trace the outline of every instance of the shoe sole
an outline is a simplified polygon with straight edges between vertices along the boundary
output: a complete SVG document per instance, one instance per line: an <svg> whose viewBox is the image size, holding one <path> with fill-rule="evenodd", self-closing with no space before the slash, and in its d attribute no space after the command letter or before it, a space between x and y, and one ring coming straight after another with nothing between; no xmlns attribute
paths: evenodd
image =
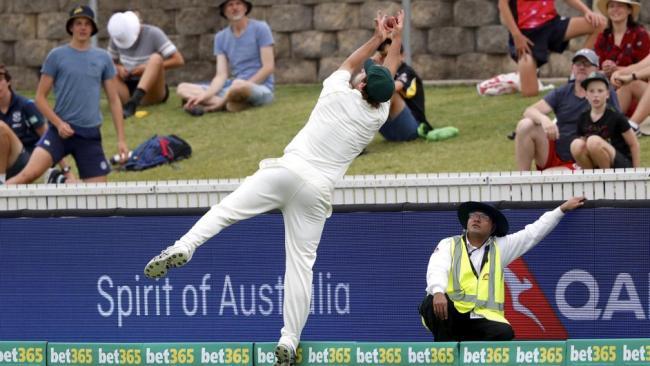
<svg viewBox="0 0 650 366"><path fill-rule="evenodd" d="M164 255L159 255L152 259L146 266L144 272L147 277L154 279L163 277L167 274L167 270L171 268L175 268L180 267L186 264L188 260L187 256L183 253L179 253L170 255L162 256Z"/></svg>
<svg viewBox="0 0 650 366"><path fill-rule="evenodd" d="M278 345L275 349L276 362L275 362L274 366L291 366L295 365L295 361L292 356L292 353L289 348L283 345Z"/></svg>

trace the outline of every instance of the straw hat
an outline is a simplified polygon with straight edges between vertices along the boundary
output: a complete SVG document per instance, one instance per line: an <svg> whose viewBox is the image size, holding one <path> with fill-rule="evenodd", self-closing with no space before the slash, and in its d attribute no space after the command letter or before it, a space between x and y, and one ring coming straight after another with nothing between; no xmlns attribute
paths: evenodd
<svg viewBox="0 0 650 366"><path fill-rule="evenodd" d="M632 9L632 16L634 20L638 20L639 14L641 10L641 5L639 2L631 0L599 0L597 5L600 12L606 16L607 14L607 6L610 1L614 1L630 5Z"/></svg>

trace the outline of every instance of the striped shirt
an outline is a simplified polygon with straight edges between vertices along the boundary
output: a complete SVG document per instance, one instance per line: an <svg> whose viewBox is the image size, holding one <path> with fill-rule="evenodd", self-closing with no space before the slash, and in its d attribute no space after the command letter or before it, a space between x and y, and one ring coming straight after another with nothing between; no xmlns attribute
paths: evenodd
<svg viewBox="0 0 650 366"><path fill-rule="evenodd" d="M126 49L118 48L112 39L109 41L108 51L113 59L121 64L130 72L136 67L147 62L149 58L153 53L160 53L164 59L171 57L177 50L176 46L172 43L166 34L159 28L155 26L143 24L137 40L130 48Z"/></svg>

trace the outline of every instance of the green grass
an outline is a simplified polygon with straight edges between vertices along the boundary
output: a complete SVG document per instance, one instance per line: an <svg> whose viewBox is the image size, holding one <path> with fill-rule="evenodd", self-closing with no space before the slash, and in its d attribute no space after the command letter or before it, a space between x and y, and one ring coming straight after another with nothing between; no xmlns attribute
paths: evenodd
<svg viewBox="0 0 650 366"><path fill-rule="evenodd" d="M259 160L269 157L280 157L286 145L306 122L320 92L320 85L277 86L275 102L270 105L237 113L210 113L198 118L190 116L182 111L179 99L173 94L166 104L143 108L150 113L142 119L132 118L125 121L127 141L131 149L154 134L176 134L188 141L193 147L193 156L185 161L140 172L114 172L108 177L111 181L210 179L246 177L257 169ZM459 137L440 142L417 141L398 143L386 142L379 134L367 148L367 153L357 158L347 173L351 175L370 174L511 171L515 169L514 143L505 136L513 130L525 107L535 102L539 98L523 98L517 95L493 97L480 97L472 86L453 87L426 87L426 106L428 119L437 127L452 125L460 129ZM105 101L103 107L105 122L102 128L107 156L115 154L117 149L114 130ZM650 138L640 139L642 166L650 166Z"/></svg>

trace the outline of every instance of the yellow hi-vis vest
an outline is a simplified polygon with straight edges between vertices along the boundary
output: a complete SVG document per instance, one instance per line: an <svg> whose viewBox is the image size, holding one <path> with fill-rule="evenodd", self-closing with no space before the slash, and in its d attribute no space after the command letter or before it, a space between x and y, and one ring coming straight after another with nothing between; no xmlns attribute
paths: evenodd
<svg viewBox="0 0 650 366"><path fill-rule="evenodd" d="M505 288L503 270L501 265L499 249L497 244L492 236L485 245L489 245L489 253L487 261L482 267L478 277L474 274L468 254L464 236L456 236L452 238L451 253L452 260L448 279L447 294L452 301L456 309L461 313L473 311L489 320L496 321L509 324L504 314L504 300Z"/></svg>

